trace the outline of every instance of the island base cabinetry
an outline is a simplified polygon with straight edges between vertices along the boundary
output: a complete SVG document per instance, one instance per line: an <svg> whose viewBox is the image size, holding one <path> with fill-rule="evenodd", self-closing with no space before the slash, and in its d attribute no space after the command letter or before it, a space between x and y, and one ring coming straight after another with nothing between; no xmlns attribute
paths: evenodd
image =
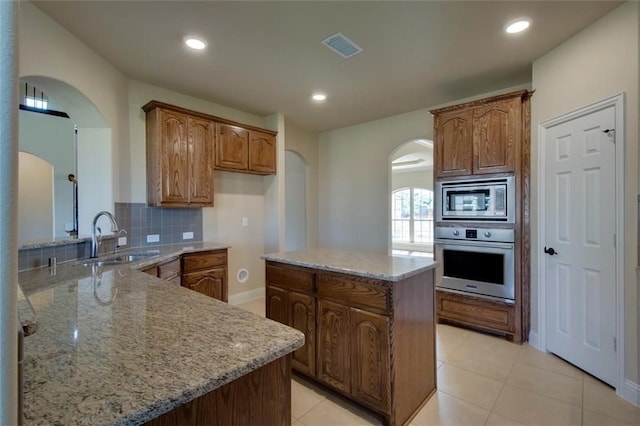
<svg viewBox="0 0 640 426"><path fill-rule="evenodd" d="M427 270L399 281L386 281L268 261L266 268L267 285L266 313L269 318L296 328L305 334L305 345L293 354L293 369L378 414L389 425L407 425L436 389L435 365L435 334L434 269Z"/></svg>
<svg viewBox="0 0 640 426"><path fill-rule="evenodd" d="M149 426L244 426L253 425L276 426L291 425L291 355L286 355L240 378L191 401L146 423Z"/></svg>

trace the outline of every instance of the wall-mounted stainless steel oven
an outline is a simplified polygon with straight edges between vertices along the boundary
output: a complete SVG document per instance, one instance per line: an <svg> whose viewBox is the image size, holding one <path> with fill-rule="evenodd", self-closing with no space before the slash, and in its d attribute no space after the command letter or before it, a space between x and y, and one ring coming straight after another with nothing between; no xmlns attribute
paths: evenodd
<svg viewBox="0 0 640 426"><path fill-rule="evenodd" d="M515 179L512 175L504 178L476 179L470 180L441 181L436 184L436 191L437 195L436 216L436 221L486 221L506 223L515 223Z"/></svg>
<svg viewBox="0 0 640 426"><path fill-rule="evenodd" d="M438 287L450 289L503 299L515 300L515 268L514 245L514 229L467 228L457 227L436 227L436 258L441 264L436 282Z"/></svg>

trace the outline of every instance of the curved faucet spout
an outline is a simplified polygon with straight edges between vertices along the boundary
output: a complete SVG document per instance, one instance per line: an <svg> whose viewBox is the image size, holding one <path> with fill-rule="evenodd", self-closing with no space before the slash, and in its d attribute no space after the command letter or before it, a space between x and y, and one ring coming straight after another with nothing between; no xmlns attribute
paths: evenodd
<svg viewBox="0 0 640 426"><path fill-rule="evenodd" d="M99 219L103 215L108 217L111 222L112 227L111 232L119 232L119 227L115 218L113 214L107 211L101 211L95 215L92 223L91 244L90 257L95 259L98 255L99 246L101 241L100 240L101 235L98 234L100 228L96 226Z"/></svg>

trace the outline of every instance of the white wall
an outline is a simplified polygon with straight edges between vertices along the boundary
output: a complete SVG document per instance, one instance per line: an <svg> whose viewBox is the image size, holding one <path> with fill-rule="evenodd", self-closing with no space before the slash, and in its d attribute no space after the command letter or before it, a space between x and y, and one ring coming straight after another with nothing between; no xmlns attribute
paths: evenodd
<svg viewBox="0 0 640 426"><path fill-rule="evenodd" d="M307 248L307 225L306 221L307 215L306 207L307 201L306 197L307 177L307 165L300 155L292 151L287 150L285 154L285 249L287 251Z"/></svg>
<svg viewBox="0 0 640 426"><path fill-rule="evenodd" d="M414 171L404 171L392 172L392 190L409 187L418 187L433 190L433 167L423 169Z"/></svg>
<svg viewBox="0 0 640 426"><path fill-rule="evenodd" d="M398 147L410 139L433 139L433 119L426 108L411 112L341 129L326 132L319 135L319 222L318 242L319 247L370 252L387 253L389 244L389 202L390 196L389 155Z"/></svg>
<svg viewBox="0 0 640 426"><path fill-rule="evenodd" d="M114 180L112 176L113 166L112 133L110 128L84 128L78 127L78 134L77 152L78 160L78 213L79 235L90 235L94 216L99 212L105 210L113 213L115 208L114 201ZM110 227L102 227L103 234L111 234Z"/></svg>
<svg viewBox="0 0 640 426"><path fill-rule="evenodd" d="M76 173L74 123L66 118L25 111L19 111L19 141L20 151L31 153L50 163L53 168L54 177L53 184L55 223L52 222L53 232L48 234L42 234L39 238L65 237L65 223L73 222L73 186L67 177L69 173ZM19 236L19 242L26 241L22 238L28 234L30 240L39 239L35 227L27 230L29 226L25 216L21 214L18 219L22 231ZM20 180L21 188L29 192L38 190L36 188L30 189ZM26 174L21 174L20 179L27 178ZM49 216L49 221L54 221L53 217ZM43 219L42 213L37 216ZM33 185L38 183L32 180ZM26 194L21 191L21 196Z"/></svg>
<svg viewBox="0 0 640 426"><path fill-rule="evenodd" d="M532 332L538 332L537 295L539 278L537 268L543 243L537 239L538 207L538 132L537 127L539 123L620 93L624 92L626 97L625 108L625 177L626 181L624 218L625 236L625 304L626 318L625 348L627 378L638 384L638 315L637 310L638 298L636 281L637 251L637 206L639 153L638 148L638 75L639 29L640 13L637 1L624 4L537 60L533 63L533 87L536 91L532 99L532 201L531 205L532 225L532 310Z"/></svg>
<svg viewBox="0 0 640 426"><path fill-rule="evenodd" d="M33 154L21 151L19 155L18 196L18 243L21 244L42 239L46 236L50 239L54 237L54 168L51 163Z"/></svg>

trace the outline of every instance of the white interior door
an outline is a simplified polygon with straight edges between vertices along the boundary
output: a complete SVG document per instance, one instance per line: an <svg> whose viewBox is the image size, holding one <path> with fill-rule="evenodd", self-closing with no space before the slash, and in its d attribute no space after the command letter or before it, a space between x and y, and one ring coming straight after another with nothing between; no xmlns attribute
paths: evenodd
<svg viewBox="0 0 640 426"><path fill-rule="evenodd" d="M546 263L546 317L547 349L611 385L616 386L617 359L615 345L616 325L615 226L615 142L614 137L615 109L611 106L557 125L546 130L544 140L546 157L545 162L545 252L540 259Z"/></svg>

